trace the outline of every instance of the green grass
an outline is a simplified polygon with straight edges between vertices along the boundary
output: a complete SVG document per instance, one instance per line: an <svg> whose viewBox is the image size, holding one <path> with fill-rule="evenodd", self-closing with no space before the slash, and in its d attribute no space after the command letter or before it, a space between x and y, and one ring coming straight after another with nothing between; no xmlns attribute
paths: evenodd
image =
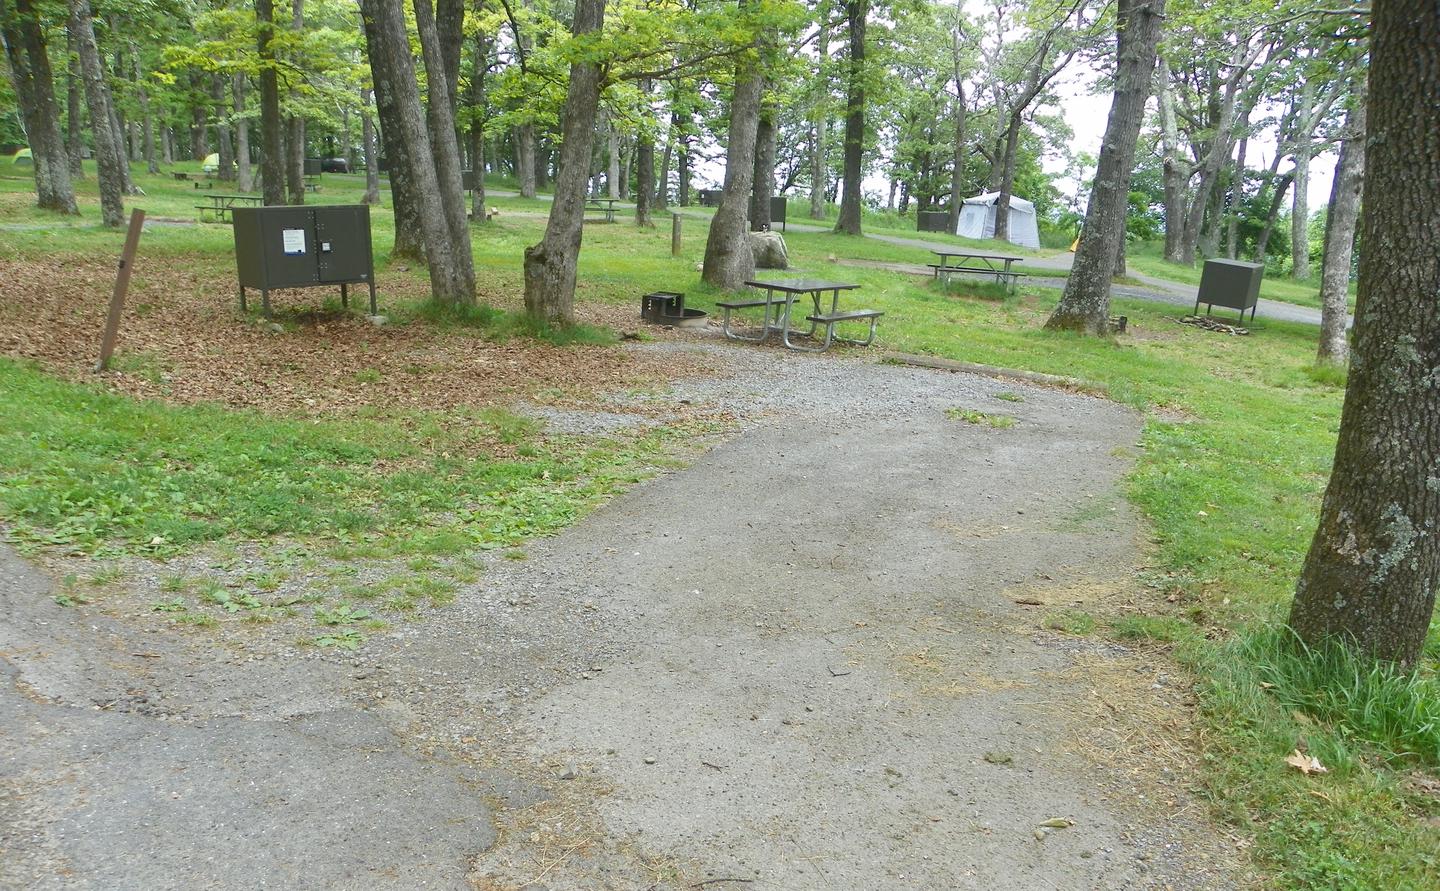
<svg viewBox="0 0 1440 891"><path fill-rule="evenodd" d="M1414 678L1373 677L1323 659L1316 666L1275 646L1274 618L1289 601L1330 466L1343 393L1343 373L1314 367L1315 328L1267 320L1247 338L1227 338L1175 324L1182 308L1118 299L1113 310L1129 316L1132 334L1110 341L1046 332L1040 327L1058 294L1032 286L1002 298L959 281L948 294L921 277L828 262L828 256L923 265L930 255L916 247L793 230L786 236L797 275L849 279L861 285L854 302L887 312L880 327L881 348L1074 377L1147 415L1126 493L1147 519L1155 548L1152 563L1178 601L1170 607L1158 591L1154 613L1091 623L1057 620L1172 653L1197 679L1202 737L1200 791L1220 815L1254 840L1253 853L1276 887L1401 888L1440 887L1440 804L1409 781L1414 774L1433 782L1434 760L1426 754L1440 636L1432 634L1422 672ZM672 431L598 444L542 441L505 416L472 419L512 446L517 459L446 460L444 432L417 438L401 417L383 415L312 423L272 416L135 402L53 380L25 365L0 361L0 507L22 539L84 549L161 549L208 541L276 535L320 537L332 559L451 557L481 547L502 549L560 528L609 493L644 474L679 437ZM639 294L660 287L687 292L687 304L709 309L721 295L698 280L707 221L686 216L682 257L670 258L668 227L642 231L625 223L585 227L577 300L635 306ZM517 201L497 222L472 230L477 273L486 293L518 293L522 249L539 238L545 203ZM92 202L78 227L0 232L0 257L117 254L121 235L96 229ZM227 228L158 227L145 235L140 276L146 257L226 267L232 262ZM354 584L354 599L401 610L453 596L454 565L393 583ZM193 217L193 198L164 181L141 178L156 207ZM385 307L398 324L476 327L476 319L444 319L415 304ZM1300 739L1333 770L1322 778L1302 778L1282 761ZM1314 290L1271 279L1263 296L1303 303ZM353 629L303 640L320 646L358 647L361 633ZM359 191L329 174L320 200L354 201ZM376 256L383 259L394 233L388 213L375 213ZM54 217L14 204L13 223L54 222ZM31 186L0 171L0 198ZM176 620L208 627L216 618L192 609ZM484 336L506 324L502 313L477 320ZM1137 273L1157 269L1142 249L1130 255ZM1198 282L1199 270L1163 269L1173 280ZM378 459L405 471L369 471ZM790 217L804 222L803 202Z"/></svg>
<svg viewBox="0 0 1440 891"><path fill-rule="evenodd" d="M1126 253L1127 271L1189 285L1198 285L1203 269L1203 260L1199 260L1192 266L1166 261L1163 257L1163 245L1159 244L1136 245ZM1310 281L1304 282L1295 281L1282 274L1268 271L1262 281L1260 296L1266 299L1315 308L1320 308L1319 287L1319 272L1318 267ZM1352 312L1355 304L1355 290L1352 282L1349 301Z"/></svg>
<svg viewBox="0 0 1440 891"><path fill-rule="evenodd" d="M1014 426L1016 422L1014 416L990 414L976 410L955 407L946 410L946 415L952 419L963 421L972 425L984 425L997 429L1006 429Z"/></svg>

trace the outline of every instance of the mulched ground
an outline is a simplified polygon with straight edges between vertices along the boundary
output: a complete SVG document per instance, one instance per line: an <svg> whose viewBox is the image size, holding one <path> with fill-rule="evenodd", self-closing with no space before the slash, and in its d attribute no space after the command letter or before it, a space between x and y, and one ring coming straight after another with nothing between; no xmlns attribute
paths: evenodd
<svg viewBox="0 0 1440 891"><path fill-rule="evenodd" d="M523 337L496 343L469 329L444 330L422 323L376 327L362 316L320 312L321 301L339 296L324 288L271 293L278 319L287 325L283 334L239 313L233 271L216 269L211 258L146 258L136 269L121 327L115 370L104 376L109 387L131 395L182 403L208 402L274 411L324 414L368 405L396 409L445 410L456 407L505 404L546 392L577 396L622 388L651 386L707 371L686 358L649 356L617 346L555 346ZM67 379L91 379L116 270L112 257L94 259L0 260L0 355L35 360L50 372ZM420 299L429 291L426 282L399 271L379 275L382 314L399 299ZM626 307L591 304L580 307L581 321L628 332L639 327L636 310ZM519 294L486 293L479 299L508 310L519 307Z"/></svg>

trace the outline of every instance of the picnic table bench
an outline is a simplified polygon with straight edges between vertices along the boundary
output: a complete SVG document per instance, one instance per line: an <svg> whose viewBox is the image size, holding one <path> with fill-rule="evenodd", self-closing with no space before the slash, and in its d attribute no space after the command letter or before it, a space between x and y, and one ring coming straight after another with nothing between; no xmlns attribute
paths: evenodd
<svg viewBox="0 0 1440 891"><path fill-rule="evenodd" d="M191 173L183 171L172 171L173 178L178 181L189 181L193 183L195 189L200 189L206 186L213 181L215 177L213 173L207 172L192 175Z"/></svg>
<svg viewBox="0 0 1440 891"><path fill-rule="evenodd" d="M237 206L259 206L261 202L260 196L250 195L229 195L212 193L206 196L209 200L208 204L196 205L199 219L203 222L231 222L231 210Z"/></svg>
<svg viewBox="0 0 1440 891"><path fill-rule="evenodd" d="M931 249L939 258L939 263L928 264L934 271L936 279L942 282L948 287L951 276L957 273L992 277L996 283L1005 285L1012 291L1018 278L1025 277L1026 273L1012 269L1014 263L1023 261L1025 257L969 251Z"/></svg>
<svg viewBox="0 0 1440 891"><path fill-rule="evenodd" d="M799 351L822 352L836 342L867 346L874 342L877 322L884 312L867 309L841 311L838 306L840 292L859 288L859 284L813 279L779 279L775 280L747 280L745 285L765 291L764 299L721 301L716 305L724 311L722 331L727 338L762 343L774 333L779 333L785 347ZM731 316L735 310L758 307L764 310L763 328L758 336L740 334L731 330ZM815 311L804 318L811 323L807 332L792 331L790 324L795 300L802 295L810 295ZM853 321L869 321L869 336L863 340L838 337L835 333L835 325ZM791 336L815 338L817 327L825 325L825 335L819 347L807 347L791 343ZM822 310L822 295L828 292L831 296L829 312Z"/></svg>
<svg viewBox="0 0 1440 891"><path fill-rule="evenodd" d="M605 222L610 223L615 223L616 204L620 203L618 199L602 198L587 198L585 205L585 211L595 211L602 214Z"/></svg>

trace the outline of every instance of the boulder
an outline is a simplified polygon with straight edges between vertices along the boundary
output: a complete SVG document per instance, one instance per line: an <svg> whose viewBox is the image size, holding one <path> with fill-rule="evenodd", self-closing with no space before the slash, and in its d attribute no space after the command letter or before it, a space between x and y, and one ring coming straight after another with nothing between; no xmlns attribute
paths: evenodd
<svg viewBox="0 0 1440 891"><path fill-rule="evenodd" d="M750 244L754 258L754 266L758 269L789 269L787 248L783 236L779 233L771 231L748 232Z"/></svg>

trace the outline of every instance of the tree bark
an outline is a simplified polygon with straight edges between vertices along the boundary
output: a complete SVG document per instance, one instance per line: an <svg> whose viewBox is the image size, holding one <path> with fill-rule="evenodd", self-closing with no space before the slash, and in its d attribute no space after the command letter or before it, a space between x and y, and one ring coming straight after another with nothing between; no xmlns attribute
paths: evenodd
<svg viewBox="0 0 1440 891"><path fill-rule="evenodd" d="M79 70L78 54L74 39L67 29L67 112L66 145L72 182L85 179L83 161L85 152L82 131L82 77Z"/></svg>
<svg viewBox="0 0 1440 891"><path fill-rule="evenodd" d="M726 290L738 290L754 272L754 258L748 237L746 224L753 185L755 145L763 80L753 59L742 59L737 66L730 112L726 170L722 194L708 233L702 276L707 283Z"/></svg>
<svg viewBox="0 0 1440 891"><path fill-rule="evenodd" d="M468 133L470 149L470 164L474 185L471 195L472 217L477 223L486 221L485 153L484 112L486 100L485 79L489 65L489 41L484 33L477 33L473 52L469 99L471 114L468 123Z"/></svg>
<svg viewBox="0 0 1440 891"><path fill-rule="evenodd" d="M295 206L305 204L304 167L306 152L306 122L302 114L292 114L286 119L284 140L285 166L284 174L290 203ZM304 31L304 0L292 0L291 30L298 34Z"/></svg>
<svg viewBox="0 0 1440 891"><path fill-rule="evenodd" d="M613 121L607 117L605 128L608 135L606 152L607 162L605 179L609 198L619 200L622 196L622 191L620 179L621 161L620 134Z"/></svg>
<svg viewBox="0 0 1440 891"><path fill-rule="evenodd" d="M1298 582L1289 622L1311 647L1338 640L1362 655L1408 667L1418 661L1433 614L1440 552L1440 381L1434 371L1440 364L1440 174L1440 38L1440 6L1431 0L1380 0L1373 5L1368 97L1362 238L1354 349L1332 473L1321 508L1319 523Z"/></svg>
<svg viewBox="0 0 1440 891"><path fill-rule="evenodd" d="M1291 253L1292 259L1291 278L1297 281L1307 281L1310 277L1309 252L1309 218L1308 195L1310 152L1308 146L1304 149L1297 149L1294 158L1295 168L1293 178L1291 218Z"/></svg>
<svg viewBox="0 0 1440 891"><path fill-rule="evenodd" d="M532 199L537 196L537 187L535 167L535 147L534 124L527 122L516 127L514 133L516 171L519 187L520 197Z"/></svg>
<svg viewBox="0 0 1440 891"><path fill-rule="evenodd" d="M453 81L443 40L439 34L431 0L412 0L427 76L428 98L426 118L441 211L449 231L455 275L459 278L461 293L469 295L467 302L474 302L475 276L466 209L462 170L454 111L456 104L451 92L453 83L458 83L458 51Z"/></svg>
<svg viewBox="0 0 1440 891"><path fill-rule="evenodd" d="M373 81L378 95L384 95L393 106L395 130L392 135L395 144L403 146L405 177L415 196L435 196L440 194L424 112L421 106L403 7L385 0L361 0L361 11L366 27ZM443 304L470 304L474 302L473 272L467 277L460 252L470 257L468 236L458 245L439 201L415 200L413 208L421 234L430 278L432 299ZM391 169L392 182L395 175L395 160L392 156Z"/></svg>
<svg viewBox="0 0 1440 891"><path fill-rule="evenodd" d="M600 68L595 61L577 60L570 65L570 76L562 120L562 139L560 160L547 227L541 242L526 249L524 258L525 306L529 317L543 324L571 325L574 321L574 294L578 256L582 240L586 184L588 180L596 119L602 85ZM605 0L577 0L572 31L576 37L602 30Z"/></svg>
<svg viewBox="0 0 1440 891"><path fill-rule="evenodd" d="M285 167L283 149L282 126L275 55L273 47L274 27L274 0L255 0L257 23L257 51L260 62L261 124L262 147L261 174L263 201L266 206L285 205Z"/></svg>
<svg viewBox="0 0 1440 891"><path fill-rule="evenodd" d="M965 89L959 65L957 64L955 74L955 83L958 95L954 102L953 126L952 164L947 231L952 234L957 233L961 210L964 200L964 179L966 155L966 133L967 113Z"/></svg>
<svg viewBox="0 0 1440 891"><path fill-rule="evenodd" d="M211 74L211 96L215 101L218 159L219 166L218 179L224 182L234 181L236 175L234 164L234 155L231 138L231 129L228 117L224 112L226 93L224 76L218 72ZM148 103L145 103L147 121L148 119Z"/></svg>
<svg viewBox="0 0 1440 891"><path fill-rule="evenodd" d="M70 159L60 130L58 105L54 92L54 80L44 32L31 0L15 0L14 8L0 0L0 28L31 150L38 207L66 214L78 214L71 178Z"/></svg>
<svg viewBox="0 0 1440 891"><path fill-rule="evenodd" d="M378 149L373 117L371 110L371 91L363 88L361 92L362 104L362 140L366 179L366 188L361 202L369 205L376 205L380 203L379 190Z"/></svg>
<svg viewBox="0 0 1440 891"><path fill-rule="evenodd" d="M763 103L757 123L755 157L750 214L750 228L754 231L768 231L772 225L770 201L773 196L776 159L776 143L777 133L775 121L776 109L772 103Z"/></svg>
<svg viewBox="0 0 1440 891"><path fill-rule="evenodd" d="M1117 0L1117 65L1114 96L1079 244L1062 298L1045 326L1052 330L1074 330L1096 335L1108 333L1111 280L1124 237L1129 186L1145 105L1151 90L1153 69L1164 16L1165 0Z"/></svg>
<svg viewBox="0 0 1440 891"><path fill-rule="evenodd" d="M829 86L824 67L829 57L829 43L830 33L829 18L831 9L830 0L821 0L816 11L818 21L816 94L812 103L811 113L812 137L810 161L809 217L821 221L826 217L826 195L829 176L827 134L829 107Z"/></svg>
<svg viewBox="0 0 1440 891"><path fill-rule="evenodd" d="M74 35L83 77L96 151L103 226L119 227L123 221L124 166L128 163L117 140L104 81L104 74L94 36L93 14L88 0L69 0L69 27Z"/></svg>
<svg viewBox="0 0 1440 891"><path fill-rule="evenodd" d="M254 189L254 178L251 163L251 154L249 134L249 122L246 112L245 74L237 73L232 76L231 85L236 145L237 183L239 191L247 193Z"/></svg>
<svg viewBox="0 0 1440 891"><path fill-rule="evenodd" d="M642 228L653 228L654 224L651 218L651 205L655 192L655 172L654 137L647 125L643 125L637 136L635 151L636 185L636 226ZM641 82L640 88L645 104L645 118L650 118L653 113L650 106L650 97L653 86L648 78Z"/></svg>
<svg viewBox="0 0 1440 891"><path fill-rule="evenodd" d="M1363 81L1346 124L1346 134L1341 142L1327 215L1321 276L1320 295L1322 306L1321 331L1317 356L1317 362L1344 366L1350 357L1347 333L1348 299L1354 239L1358 221L1365 165L1365 140L1366 114Z"/></svg>
<svg viewBox="0 0 1440 891"><path fill-rule="evenodd" d="M153 175L160 173L156 155L154 133L154 118L148 91L145 87L141 72L138 66L138 54L136 54L137 66L135 71L137 99L141 107L143 127L143 145L142 156L146 163L147 173Z"/></svg>
<svg viewBox="0 0 1440 891"><path fill-rule="evenodd" d="M399 107L392 88L392 80L397 84L401 82L390 70L391 59L385 55L369 57L381 139L388 168L388 174L395 224L395 235L391 258L423 262L428 258L425 237L420 218L422 197L411 177L410 148L403 139L404 128ZM384 45L385 38L378 34L375 19L363 13L363 6L361 20L368 48Z"/></svg>
<svg viewBox="0 0 1440 891"><path fill-rule="evenodd" d="M835 232L850 235L861 235L861 197L863 157L865 133L865 34L870 0L845 0L849 31L847 102L845 122L844 153L842 174L843 192Z"/></svg>
<svg viewBox="0 0 1440 891"><path fill-rule="evenodd" d="M1267 255L1268 243L1272 234L1287 191L1293 178L1293 174L1287 172L1275 181L1271 204L1265 223L1257 240L1255 256L1256 262L1264 263Z"/></svg>

